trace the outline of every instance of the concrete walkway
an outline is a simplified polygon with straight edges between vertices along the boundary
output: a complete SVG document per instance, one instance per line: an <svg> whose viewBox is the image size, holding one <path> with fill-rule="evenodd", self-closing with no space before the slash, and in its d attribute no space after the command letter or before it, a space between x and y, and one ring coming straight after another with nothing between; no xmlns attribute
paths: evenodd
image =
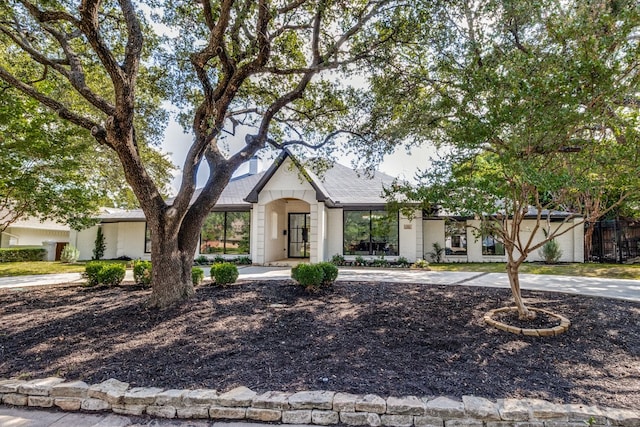
<svg viewBox="0 0 640 427"><path fill-rule="evenodd" d="M461 285L506 288L510 286L506 273L448 272L399 269L347 268L342 267L337 281L382 281L400 283L418 283L448 285ZM640 281L636 280L593 278L571 276L520 274L520 280L522 289L558 292L615 298L640 301ZM23 288L33 286L44 286L62 283L83 282L80 273L66 273L49 275L23 276L0 278L0 288ZM278 280L290 278L290 267L273 267L241 266L239 280ZM133 280L132 271L128 270L125 280ZM209 277L209 268L204 267L205 277Z"/></svg>

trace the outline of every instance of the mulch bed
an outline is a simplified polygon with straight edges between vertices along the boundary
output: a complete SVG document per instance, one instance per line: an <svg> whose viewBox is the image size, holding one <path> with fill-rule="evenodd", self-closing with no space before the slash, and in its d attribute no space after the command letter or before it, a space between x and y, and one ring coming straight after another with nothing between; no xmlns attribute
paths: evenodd
<svg viewBox="0 0 640 427"><path fill-rule="evenodd" d="M528 304L567 316L573 323L567 334L544 338L518 336L487 327L481 318L491 308L512 305L509 290L458 286L454 287L413 284L338 282L331 291L310 295L289 281L244 282L227 288L199 287L194 298L181 306L162 311L147 310L144 304L150 291L130 286L108 289L95 289L72 286L0 291L0 377L40 378L53 375L95 383L114 377L135 386L156 386L170 388L209 388L225 391L241 384L259 392L269 390L295 391L321 389L383 395L441 395L455 397L471 394L491 398L522 397L630 408L640 408L640 303L618 300L540 292L523 292Z"/></svg>

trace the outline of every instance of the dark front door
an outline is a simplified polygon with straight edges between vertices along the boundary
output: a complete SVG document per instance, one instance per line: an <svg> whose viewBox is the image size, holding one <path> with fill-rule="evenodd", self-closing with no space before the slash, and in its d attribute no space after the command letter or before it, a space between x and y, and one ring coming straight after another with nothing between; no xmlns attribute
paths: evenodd
<svg viewBox="0 0 640 427"><path fill-rule="evenodd" d="M288 234L289 238L288 251L288 258L309 258L309 250L310 248L309 241L310 213L289 213Z"/></svg>

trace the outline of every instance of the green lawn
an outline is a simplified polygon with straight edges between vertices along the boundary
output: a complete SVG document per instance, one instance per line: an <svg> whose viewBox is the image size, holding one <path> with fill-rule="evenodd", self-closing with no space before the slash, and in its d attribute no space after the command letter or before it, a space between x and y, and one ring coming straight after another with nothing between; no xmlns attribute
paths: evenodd
<svg viewBox="0 0 640 427"><path fill-rule="evenodd" d="M524 263L520 268L520 273L531 274L543 274L573 276L630 279L640 280L640 264L634 265L589 263L574 263L568 264L548 265L537 263ZM501 273L505 272L505 263L447 263L439 264L431 263L430 268L435 271L469 271L478 272Z"/></svg>
<svg viewBox="0 0 640 427"><path fill-rule="evenodd" d="M634 265L587 263L581 264L577 263L553 265L547 265L536 263L524 263L520 269L520 273L595 277L610 278L633 279L640 280L640 264ZM0 277L4 277L39 274L46 274L84 272L84 262L73 264L65 264L58 262L9 262L0 264ZM498 273L505 273L505 263L447 263L439 264L431 263L430 268L435 271L464 271ZM128 263L125 261L107 261L111 262Z"/></svg>
<svg viewBox="0 0 640 427"><path fill-rule="evenodd" d="M50 274L84 272L85 270L85 262L81 261L73 264L66 264L59 262L38 261L40 262L0 262L0 277L22 276L27 275ZM103 262L118 263L122 263L128 266L130 262L126 261L115 260L111 261L105 261Z"/></svg>

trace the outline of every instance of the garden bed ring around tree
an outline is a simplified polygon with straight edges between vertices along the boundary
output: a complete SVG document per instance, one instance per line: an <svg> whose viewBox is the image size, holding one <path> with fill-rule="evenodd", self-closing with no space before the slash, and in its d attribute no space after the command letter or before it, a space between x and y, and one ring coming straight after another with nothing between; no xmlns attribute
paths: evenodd
<svg viewBox="0 0 640 427"><path fill-rule="evenodd" d="M485 323L498 329L519 335L544 337L549 336L557 336L567 331L571 324L570 320L563 316L543 309L529 307L528 309L539 313L543 313L558 320L559 321L559 325L549 328L523 328L506 324L493 318L495 314L506 312L515 311L519 310L514 306L504 307L491 310L483 316Z"/></svg>

